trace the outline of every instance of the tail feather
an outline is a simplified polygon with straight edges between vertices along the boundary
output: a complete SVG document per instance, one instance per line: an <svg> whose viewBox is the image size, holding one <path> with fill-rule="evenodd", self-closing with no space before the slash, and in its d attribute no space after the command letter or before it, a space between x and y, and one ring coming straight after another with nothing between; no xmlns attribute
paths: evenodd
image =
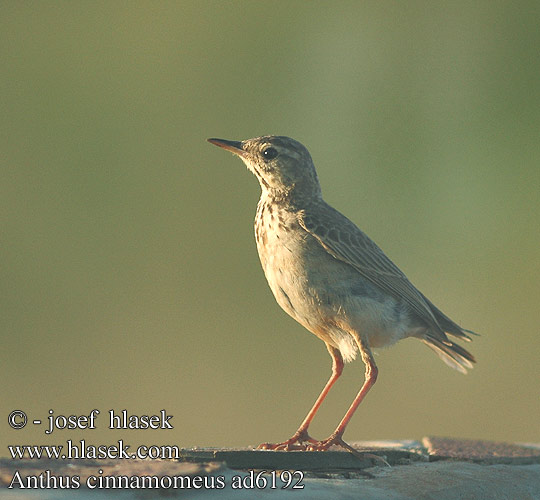
<svg viewBox="0 0 540 500"><path fill-rule="evenodd" d="M480 335L470 330L465 329L461 327L447 316L439 309L428 299L423 295L424 300L426 301L433 313L438 323L443 331L455 337L468 342L472 341L471 337L468 334L477 336Z"/></svg>
<svg viewBox="0 0 540 500"><path fill-rule="evenodd" d="M464 374L466 374L468 369L472 369L473 365L476 361L473 355L459 345L452 342L445 343L429 335L421 340L429 347L450 367L459 371Z"/></svg>
<svg viewBox="0 0 540 500"><path fill-rule="evenodd" d="M461 327L447 316L439 309L426 297L422 295L424 299L430 308L442 332L441 337L441 331L435 332L427 332L421 340L430 348L450 367L466 374L468 369L472 369L473 365L476 361L473 355L459 345L449 340L446 334L451 335L463 341L471 342L472 338L467 334L478 335L478 334L470 330L465 329Z"/></svg>

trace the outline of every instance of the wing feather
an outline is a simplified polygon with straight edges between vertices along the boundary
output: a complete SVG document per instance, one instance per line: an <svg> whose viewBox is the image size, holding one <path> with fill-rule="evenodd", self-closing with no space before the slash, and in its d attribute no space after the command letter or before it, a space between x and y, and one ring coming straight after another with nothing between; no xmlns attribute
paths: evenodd
<svg viewBox="0 0 540 500"><path fill-rule="evenodd" d="M445 343L450 342L425 298L414 286L405 275L384 253L374 242L353 223L339 212L326 204L321 209L308 213L302 210L299 214L299 222L302 227L317 240L326 251L335 258L349 264L363 276L377 286L397 299L405 301L410 307L430 328L431 332L437 336L439 340Z"/></svg>

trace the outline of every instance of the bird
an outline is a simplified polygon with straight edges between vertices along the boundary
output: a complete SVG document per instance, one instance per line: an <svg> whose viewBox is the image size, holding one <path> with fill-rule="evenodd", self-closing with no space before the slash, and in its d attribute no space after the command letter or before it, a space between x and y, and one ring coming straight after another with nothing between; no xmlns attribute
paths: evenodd
<svg viewBox="0 0 540 500"><path fill-rule="evenodd" d="M240 141L211 138L207 141L238 156L258 179L261 189L254 225L257 249L264 273L275 299L284 311L325 343L332 360L331 375L314 404L292 437L280 443L263 443L257 448L265 450L285 450L324 451L336 446L355 452L354 448L344 441L343 434L354 413L377 380L378 372L372 349L389 346L405 338L417 338L433 350L446 364L464 374L476 361L473 355L448 337L470 342L475 332L462 328L447 316L413 285L405 275L368 236L346 217L324 201L316 170L310 153L300 142L285 136L268 135ZM363 384L334 432L327 439L317 440L308 434L310 424L330 390L342 373L345 363L352 361L359 355L366 367Z"/></svg>

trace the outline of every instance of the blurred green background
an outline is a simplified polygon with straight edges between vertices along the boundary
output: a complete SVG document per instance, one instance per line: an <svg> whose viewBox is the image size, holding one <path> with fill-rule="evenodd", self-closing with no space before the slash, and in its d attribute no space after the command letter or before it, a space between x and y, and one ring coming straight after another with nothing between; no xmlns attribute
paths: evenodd
<svg viewBox="0 0 540 500"><path fill-rule="evenodd" d="M419 438L427 434L514 441L540 441L540 285L540 58L539 3L502 1L413 2L201 1L167 2L0 2L0 213L1 455L7 455L6 444L44 444L84 438L90 443L165 443L183 446L239 446L286 439L295 431L330 374L330 359L323 344L280 310L268 288L257 257L252 225L260 187L237 158L205 142L206 137L241 139L267 134L290 135L308 146L315 161L326 199L366 231L428 297L459 323L482 334L467 346L478 358L478 366L466 377L449 369L417 340L407 340L377 354L380 378L346 431L347 440ZM44 427L8 428L6 415L15 408L45 420L50 408L57 414L88 414L94 407L102 411L97 430L43 434ZM313 423L312 435L323 439L337 424L363 381L363 365L350 364ZM109 431L105 414L110 408L136 414L169 412L174 431Z"/></svg>

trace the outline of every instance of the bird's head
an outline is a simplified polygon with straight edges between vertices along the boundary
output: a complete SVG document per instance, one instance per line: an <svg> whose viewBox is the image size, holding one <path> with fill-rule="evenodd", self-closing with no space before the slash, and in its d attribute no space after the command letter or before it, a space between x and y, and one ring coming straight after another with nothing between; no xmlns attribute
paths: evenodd
<svg viewBox="0 0 540 500"><path fill-rule="evenodd" d="M301 197L312 198L321 196L320 186L312 159L307 149L297 141L288 137L280 136L263 136L239 142L212 138L207 141L239 156L247 166L249 170L255 174L263 190L280 197Z"/></svg>

